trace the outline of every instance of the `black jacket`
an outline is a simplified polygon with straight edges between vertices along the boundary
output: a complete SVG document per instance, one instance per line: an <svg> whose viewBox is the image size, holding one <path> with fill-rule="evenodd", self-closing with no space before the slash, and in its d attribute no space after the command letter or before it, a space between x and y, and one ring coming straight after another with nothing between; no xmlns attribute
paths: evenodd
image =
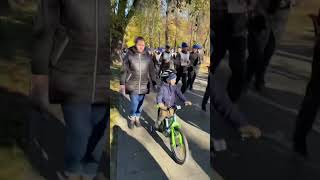
<svg viewBox="0 0 320 180"><path fill-rule="evenodd" d="M106 7L110 6L110 2L106 0L39 0L38 13L35 19L34 34L34 56L32 62L32 74L48 74L49 78L49 95L51 103L63 103L67 102L80 103L107 103L107 98L109 94L110 67L110 50L109 43L110 39L109 30L110 17Z"/></svg>
<svg viewBox="0 0 320 180"><path fill-rule="evenodd" d="M170 65L172 60L172 57L170 52L163 52L160 58L161 64L161 69L165 70L170 69ZM169 54L170 54L170 58L168 59L164 59L164 53Z"/></svg>
<svg viewBox="0 0 320 180"><path fill-rule="evenodd" d="M152 82L154 86L156 84L155 69L151 57L144 52L145 53L138 53L135 47L131 47L133 48L130 48L124 59L121 75L120 83L121 85L125 85L127 94L145 94L149 93L149 85L150 79Z"/></svg>

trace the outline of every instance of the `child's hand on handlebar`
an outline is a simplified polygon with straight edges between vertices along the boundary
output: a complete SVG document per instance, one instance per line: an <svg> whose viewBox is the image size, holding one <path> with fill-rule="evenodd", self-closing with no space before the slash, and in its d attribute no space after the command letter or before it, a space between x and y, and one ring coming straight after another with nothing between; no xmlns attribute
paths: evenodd
<svg viewBox="0 0 320 180"><path fill-rule="evenodd" d="M185 104L185 106L191 106L193 104L189 101L187 101L183 104Z"/></svg>
<svg viewBox="0 0 320 180"><path fill-rule="evenodd" d="M158 106L159 108L164 110L168 108L163 104L165 103L158 103Z"/></svg>

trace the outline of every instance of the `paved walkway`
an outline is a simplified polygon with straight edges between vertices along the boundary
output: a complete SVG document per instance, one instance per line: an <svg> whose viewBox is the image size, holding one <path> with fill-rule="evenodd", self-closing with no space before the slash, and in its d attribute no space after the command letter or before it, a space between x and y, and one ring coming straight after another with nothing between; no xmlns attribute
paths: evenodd
<svg viewBox="0 0 320 180"><path fill-rule="evenodd" d="M158 180L179 180L183 179L188 180L206 180L212 178L216 180L221 179L217 173L210 168L209 137L210 124L209 119L209 112L205 113L200 110L203 92L206 86L204 78L199 77L196 82L194 91L186 93L186 96L193 102L193 106L184 108L178 112L179 119L189 143L190 156L187 162L183 165L176 164L169 155L169 141L161 134L151 135L148 129L157 117L155 103L154 103L156 94L152 93L146 96L144 104L143 121L142 120L143 127L131 130L127 128L127 119L128 101L126 97L121 100L122 104L121 112L122 116L117 123L119 127L117 140L118 144L117 151L117 180L130 180L128 179L143 180L149 179Z"/></svg>
<svg viewBox="0 0 320 180"><path fill-rule="evenodd" d="M250 90L247 95L242 98L239 104L240 109L244 112L251 123L256 125L262 129L263 135L259 141L251 140L243 141L226 126L222 130L226 132L226 138L228 150L222 153L218 153L214 162L214 167L225 179L232 180L244 179L249 180L266 180L273 179L280 180L284 179L297 180L311 180L320 179L320 149L319 142L320 138L319 123L319 118L308 138L308 142L310 153L310 159L307 161L301 161L292 153L292 142L291 140L296 116L304 95L306 84L309 79L311 67L311 58L301 54L297 54L293 52L282 50L275 55L269 67L266 78L266 90L260 93ZM220 68L216 78L222 83L226 83L230 74L227 64L225 61Z"/></svg>

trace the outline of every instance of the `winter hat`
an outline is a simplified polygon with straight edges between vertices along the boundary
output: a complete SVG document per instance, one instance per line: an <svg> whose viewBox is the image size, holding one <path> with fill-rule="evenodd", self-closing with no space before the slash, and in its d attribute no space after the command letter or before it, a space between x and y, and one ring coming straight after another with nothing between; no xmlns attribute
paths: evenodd
<svg viewBox="0 0 320 180"><path fill-rule="evenodd" d="M197 44L195 44L194 46L193 44L193 49L201 49L202 48L201 45Z"/></svg>
<svg viewBox="0 0 320 180"><path fill-rule="evenodd" d="M185 42L183 42L181 46L183 47L181 48L187 48L188 46L189 45Z"/></svg>

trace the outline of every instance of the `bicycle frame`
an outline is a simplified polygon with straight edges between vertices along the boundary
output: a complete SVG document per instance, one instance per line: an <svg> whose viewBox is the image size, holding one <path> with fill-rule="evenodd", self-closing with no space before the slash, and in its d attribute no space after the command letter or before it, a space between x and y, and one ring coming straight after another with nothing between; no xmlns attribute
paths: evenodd
<svg viewBox="0 0 320 180"><path fill-rule="evenodd" d="M172 146L176 146L175 131L175 129L181 129L181 125L177 122L176 118L176 114L175 113L173 117L171 117L173 120L171 124L169 125L171 134ZM182 136L179 136L179 143L181 144L183 143Z"/></svg>

